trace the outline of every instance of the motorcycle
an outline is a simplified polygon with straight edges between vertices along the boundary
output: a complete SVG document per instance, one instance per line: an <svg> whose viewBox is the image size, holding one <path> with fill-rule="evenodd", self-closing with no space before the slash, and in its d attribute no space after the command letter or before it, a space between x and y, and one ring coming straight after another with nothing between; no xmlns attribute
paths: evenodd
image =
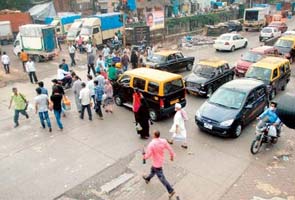
<svg viewBox="0 0 295 200"><path fill-rule="evenodd" d="M70 72L72 73L65 75L65 78L62 80L58 80L58 83L62 86L64 90L69 89L71 88L73 84L72 85L72 81L73 83L72 78L75 74L75 72L71 70Z"/></svg>
<svg viewBox="0 0 295 200"><path fill-rule="evenodd" d="M276 128L276 135L272 135L272 134L270 131L271 127L272 128L270 123L267 123L262 120L260 120L256 127L256 136L251 145L251 146L250 150L253 155L259 152L260 149L263 143L268 143L273 144L277 143L278 139L278 137L280 137L281 128L282 126L282 121Z"/></svg>

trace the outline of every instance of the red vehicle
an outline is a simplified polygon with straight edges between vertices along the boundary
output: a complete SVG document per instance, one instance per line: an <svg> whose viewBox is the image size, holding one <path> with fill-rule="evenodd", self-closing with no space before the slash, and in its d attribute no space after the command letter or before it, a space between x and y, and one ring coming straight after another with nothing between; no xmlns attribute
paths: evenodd
<svg viewBox="0 0 295 200"><path fill-rule="evenodd" d="M283 33L287 31L288 27L285 23L281 22L273 22L269 24L268 27L274 27L278 28L279 32L280 30L282 34Z"/></svg>
<svg viewBox="0 0 295 200"><path fill-rule="evenodd" d="M260 46L255 48L254 48L244 54L242 54L240 59L237 63L236 67L235 68L235 75L239 77L241 76L243 77L247 71L250 65L257 62L266 56L273 55L278 55L278 51L275 47L271 46Z"/></svg>

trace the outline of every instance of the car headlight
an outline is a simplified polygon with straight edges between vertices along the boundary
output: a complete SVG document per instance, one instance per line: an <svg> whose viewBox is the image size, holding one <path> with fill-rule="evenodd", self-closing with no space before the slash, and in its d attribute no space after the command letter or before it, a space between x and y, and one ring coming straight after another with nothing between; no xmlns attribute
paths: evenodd
<svg viewBox="0 0 295 200"><path fill-rule="evenodd" d="M196 115L197 119L200 119L201 118L201 114L200 114L199 110L197 110Z"/></svg>
<svg viewBox="0 0 295 200"><path fill-rule="evenodd" d="M235 119L229 119L231 120L227 120L220 123L221 126L231 126L234 120Z"/></svg>

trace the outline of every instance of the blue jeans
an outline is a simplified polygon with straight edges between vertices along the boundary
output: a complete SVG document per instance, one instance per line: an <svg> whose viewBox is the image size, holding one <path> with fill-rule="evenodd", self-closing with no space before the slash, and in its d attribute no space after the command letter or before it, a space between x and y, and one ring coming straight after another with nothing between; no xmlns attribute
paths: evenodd
<svg viewBox="0 0 295 200"><path fill-rule="evenodd" d="M15 110L14 119L15 126L16 125L20 124L18 122L19 117L19 113L20 113L25 116L27 117L25 118L28 118L28 114L27 114L26 110Z"/></svg>
<svg viewBox="0 0 295 200"><path fill-rule="evenodd" d="M156 174L159 179L161 182L166 188L169 194L170 193L174 191L174 190L166 179L163 173L163 172L162 168L159 168L151 167L151 171L148 177L144 178L148 181L150 181L152 177Z"/></svg>
<svg viewBox="0 0 295 200"><path fill-rule="evenodd" d="M45 112L41 112L37 113L39 114L40 121L43 128L45 128L45 125L44 121L46 121L48 128L51 128L51 123L49 118L48 111L43 111Z"/></svg>
<svg viewBox="0 0 295 200"><path fill-rule="evenodd" d="M57 123L59 128L62 129L63 129L63 126L61 122L61 112L63 111L59 110L54 110L54 113L56 120Z"/></svg>

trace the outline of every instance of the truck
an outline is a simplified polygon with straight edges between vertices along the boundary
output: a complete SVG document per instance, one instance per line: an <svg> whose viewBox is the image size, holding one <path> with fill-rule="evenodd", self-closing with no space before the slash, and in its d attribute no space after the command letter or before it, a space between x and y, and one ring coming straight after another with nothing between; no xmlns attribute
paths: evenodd
<svg viewBox="0 0 295 200"><path fill-rule="evenodd" d="M118 30L123 31L123 16L121 13L116 12L112 13L109 13L97 15L92 16L88 18L85 18L81 31L79 35L76 39L77 42L79 38L80 35L83 39L83 42L86 43L91 39L95 44L98 47L102 46L102 45L107 43L107 41L113 38L115 34Z"/></svg>
<svg viewBox="0 0 295 200"><path fill-rule="evenodd" d="M74 42L77 37L78 36L79 36L83 23L84 19L76 19L72 24L70 28L67 33L66 40L69 42Z"/></svg>
<svg viewBox="0 0 295 200"><path fill-rule="evenodd" d="M245 31L252 30L259 30L267 25L267 17L269 14L269 8L267 7L253 7L255 8L251 8L245 9L244 14L244 20L243 27Z"/></svg>
<svg viewBox="0 0 295 200"><path fill-rule="evenodd" d="M26 12L7 10L7 9L5 10L0 11L0 21L10 21L12 32L14 36L15 37L19 31L19 27L22 25L28 24L32 24L32 18L30 14L31 13Z"/></svg>
<svg viewBox="0 0 295 200"><path fill-rule="evenodd" d="M27 24L29 25L24 25L20 27L20 31L16 38L14 42L14 48L13 50L15 55L19 56L21 52L22 49L31 57L36 61L34 62L39 62L52 59L57 54L56 47L57 49L57 44L55 32L55 27L50 25L38 24Z"/></svg>
<svg viewBox="0 0 295 200"><path fill-rule="evenodd" d="M8 43L13 41L13 35L10 21L0 21L0 41L1 45L5 45L8 44Z"/></svg>
<svg viewBox="0 0 295 200"><path fill-rule="evenodd" d="M60 37L60 35L63 39L66 37L67 33L70 28L72 24L76 19L80 19L81 18L81 14L73 14L69 15L65 14L61 14L61 16L55 17L47 17L45 20L45 24L52 25L55 27L55 31L57 36Z"/></svg>

